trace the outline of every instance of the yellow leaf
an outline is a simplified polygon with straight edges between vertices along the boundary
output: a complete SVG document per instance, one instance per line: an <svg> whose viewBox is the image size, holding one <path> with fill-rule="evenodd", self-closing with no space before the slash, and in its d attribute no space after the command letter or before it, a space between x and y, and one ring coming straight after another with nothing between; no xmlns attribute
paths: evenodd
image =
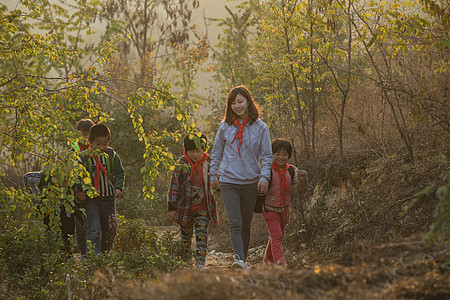
<svg viewBox="0 0 450 300"><path fill-rule="evenodd" d="M180 121L181 120L183 116L180 114L177 115L177 120Z"/></svg>
<svg viewBox="0 0 450 300"><path fill-rule="evenodd" d="M91 181L89 177L87 177L83 179L84 184L90 184Z"/></svg>

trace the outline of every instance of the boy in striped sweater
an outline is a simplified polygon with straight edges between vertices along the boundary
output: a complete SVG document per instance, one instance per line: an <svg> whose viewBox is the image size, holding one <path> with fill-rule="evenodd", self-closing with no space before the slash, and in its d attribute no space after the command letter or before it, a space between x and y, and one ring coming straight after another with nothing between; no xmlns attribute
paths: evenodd
<svg viewBox="0 0 450 300"><path fill-rule="evenodd" d="M111 250L116 233L117 222L116 221L115 198L122 196L125 175L121 161L118 155L109 145L111 134L109 128L102 124L98 124L91 127L88 139L91 146L80 155L80 161L85 167L91 176L91 179L98 195L93 198L89 198L84 191L79 190L77 194L78 200L85 202L86 214L86 240L91 242L95 247L95 252L98 253Z"/></svg>

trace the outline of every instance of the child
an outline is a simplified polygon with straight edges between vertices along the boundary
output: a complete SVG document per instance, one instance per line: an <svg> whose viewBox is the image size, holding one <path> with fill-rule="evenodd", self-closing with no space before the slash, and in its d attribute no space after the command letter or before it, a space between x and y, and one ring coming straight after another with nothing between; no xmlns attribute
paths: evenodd
<svg viewBox="0 0 450 300"><path fill-rule="evenodd" d="M71 150L82 152L89 147L89 140L88 142L89 132L90 128L96 124L90 119L80 119L76 125L76 129L81 132L83 140L76 143L72 146L74 148ZM75 229L77 245L82 257L85 257L86 252L85 217L83 213L81 218L75 218ZM76 200L76 209L84 208L84 203Z"/></svg>
<svg viewBox="0 0 450 300"><path fill-rule="evenodd" d="M118 155L112 148L108 147L111 136L109 128L101 123L90 127L88 139L91 147L80 155L80 160L90 174L93 184L98 195L94 198L88 198L85 192L78 189L77 199L85 202L86 214L86 240L91 242L95 247L95 253L105 252L111 250L116 233L116 221L115 198L122 195L124 184L124 170L120 159ZM100 155L94 150L100 150Z"/></svg>
<svg viewBox="0 0 450 300"><path fill-rule="evenodd" d="M82 119L78 121L76 125L76 129L81 132L81 133L83 140L78 142L73 145L73 149L81 152L85 150L89 147L88 136L89 138L89 131L91 127L96 124L90 119Z"/></svg>
<svg viewBox="0 0 450 300"><path fill-rule="evenodd" d="M196 245L196 261L195 266L199 269L205 268L205 259L207 248L207 230L208 222L211 221L213 226L218 225L218 219L216 202L209 183L208 176L209 167L211 160L210 156L205 152L207 143L207 137L202 133L200 137L194 136L192 139L188 134L184 139L184 147L185 155L178 160L180 165L174 169L168 193L168 207L167 220L173 222L180 224L181 237L184 247L185 255L184 260L189 261L191 257L191 242L193 235L193 227L195 227Z"/></svg>
<svg viewBox="0 0 450 300"><path fill-rule="evenodd" d="M259 118L260 112L249 91L245 86L239 86L232 89L228 95L224 120L220 124L216 136L212 153L212 161L209 175L212 187L220 191L227 213L230 224L230 238L234 253L234 261L231 266L234 269L240 269L247 271L246 259L250 240L250 228L256 201L257 194L263 194L267 192L270 173L270 168L273 158L270 146L270 133L267 125Z"/></svg>
<svg viewBox="0 0 450 300"><path fill-rule="evenodd" d="M66 212L65 206L61 203L59 216L61 223L60 227L63 241L65 245L65 251L69 253L70 251L70 246L69 235L73 235L76 230L77 244L81 253L85 253L85 245L84 220L84 214L80 211L78 203L74 209L75 213ZM40 171L38 172L30 172L24 175L24 183L28 192L40 196L46 186L48 187L51 183L51 179L45 180L45 175ZM86 144L90 127L94 125L93 121L89 119L81 119L76 125L76 129L81 132L83 139L84 140L73 145L73 149L69 150L70 152L75 150L82 151L84 150L90 145ZM48 215L44 217L44 224L48 225L50 220Z"/></svg>
<svg viewBox="0 0 450 300"><path fill-rule="evenodd" d="M291 197L292 190L296 189L305 190L308 184L307 172L303 170L299 170L294 166L286 164L292 153L292 146L290 142L284 139L275 139L272 143L273 160L271 172L271 177L269 190L266 196L262 214L266 224L269 234L269 238L264 257L264 263L279 265L285 267L287 266L282 247L282 243L284 238L284 230L289 220ZM293 179L291 174L294 174Z"/></svg>

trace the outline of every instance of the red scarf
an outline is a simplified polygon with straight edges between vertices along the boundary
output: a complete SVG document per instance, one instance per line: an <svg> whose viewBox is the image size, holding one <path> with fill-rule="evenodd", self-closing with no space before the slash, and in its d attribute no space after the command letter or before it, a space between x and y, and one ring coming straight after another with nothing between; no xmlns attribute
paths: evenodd
<svg viewBox="0 0 450 300"><path fill-rule="evenodd" d="M285 198L285 191L288 190L287 182L285 176L286 172L288 169L289 166L286 162L282 170L277 166L275 162L272 163L272 168L278 172L280 176L280 181L281 199L281 204L284 204Z"/></svg>
<svg viewBox="0 0 450 300"><path fill-rule="evenodd" d="M93 160L94 158L96 162L94 180L94 186L97 192L99 192L100 183L101 171L107 176L105 177L109 177L107 171L104 167L102 163L100 161L99 157L98 157L95 155L93 155Z"/></svg>
<svg viewBox="0 0 450 300"><path fill-rule="evenodd" d="M239 128L235 136L230 145L232 145L236 138L238 138L239 142L238 149L239 154L242 156L240 152L240 145L242 144L243 136L243 131L245 126L248 121L248 115L243 121L241 125L238 120L234 115L233 117L233 121L235 125Z"/></svg>
<svg viewBox="0 0 450 300"><path fill-rule="evenodd" d="M206 160L208 158L208 154L205 152L203 152L203 156L197 162L193 163L186 153L185 154L184 156L191 166L190 177L193 183L195 183L195 178L196 174L199 178L200 182L200 187L204 184L203 179L202 165ZM205 189L207 188L205 185Z"/></svg>
<svg viewBox="0 0 450 300"><path fill-rule="evenodd" d="M83 145L85 145L80 142L78 142L78 146L81 152L82 151L83 151L87 149L87 148L83 147Z"/></svg>

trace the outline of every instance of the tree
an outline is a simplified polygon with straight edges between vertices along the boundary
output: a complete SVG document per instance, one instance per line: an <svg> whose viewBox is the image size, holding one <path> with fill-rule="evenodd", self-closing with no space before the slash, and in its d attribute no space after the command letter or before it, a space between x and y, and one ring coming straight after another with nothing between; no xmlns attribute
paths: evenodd
<svg viewBox="0 0 450 300"><path fill-rule="evenodd" d="M208 130L216 127L218 122L223 116L226 104L226 96L231 88L240 85L244 85L248 87L254 97L260 94L259 86L256 80L258 72L254 69L249 41L254 33L254 28L257 23L255 12L257 8L257 0L251 0L249 1L243 1L235 7L225 6L228 15L226 18L216 19L207 18L206 21L215 23L223 32L219 34L217 44L211 46L211 63L210 72L212 72L212 77L217 83L217 87L210 91L211 95L205 97L208 104L211 109L211 113L204 118L206 122ZM210 132L215 135L215 129Z"/></svg>
<svg viewBox="0 0 450 300"><path fill-rule="evenodd" d="M114 62L119 65L119 68L127 68L133 75L131 79L142 84L151 86L157 78L162 70L160 65L167 56L174 56L173 47L179 47L183 48L189 41L190 37L189 33L192 11L199 6L198 0L159 1L151 0L122 0L118 1L104 0L105 8L100 20L106 21L107 28L112 32L117 31L128 37L120 46L119 53L121 59ZM137 69L133 65L138 65Z"/></svg>
<svg viewBox="0 0 450 300"><path fill-rule="evenodd" d="M82 116L88 116L98 122L109 122L113 120L104 110L105 98L111 101L122 100L123 93L110 85L111 79L102 67L114 52L119 39L110 41L105 39L85 53L74 50L61 41L63 33L55 34L51 29L45 29L41 22L48 22L40 13L48 13L46 9L40 10L36 2L24 2L27 12L19 10L9 11L3 4L0 8L1 34L0 113L0 152L9 162L3 166L3 172L17 168L19 177L24 172L20 168L22 161L35 157L37 163L52 183L45 192L51 218L56 225L58 221L55 212L63 202L68 211L72 211L74 197L72 193L73 184L81 184L92 197L93 190L86 170L76 162L76 152L66 152L71 145L82 137L73 125ZM145 150L144 156L146 163L142 169L145 179L147 196L151 197L154 190L154 179L161 171L160 167L173 168L175 162L168 148L171 143L178 141L180 131L155 131L145 125L140 111L151 109L178 123L177 127L189 132L193 130L189 113L192 109L190 102L180 101L173 93L169 83L160 81L156 86L143 86L135 93L129 95L124 108L132 119L136 134L144 144ZM31 198L18 190L18 186L5 186L6 173L2 173L2 186L0 193L3 204L2 211L7 215L16 211L33 211ZM97 58L86 68L81 68L74 58L81 60L83 53ZM36 28L44 28L42 32L36 33Z"/></svg>
<svg viewBox="0 0 450 300"><path fill-rule="evenodd" d="M190 103L198 103L196 95L192 92L194 87L197 72L208 56L209 45L205 36L196 30L191 24L191 13L200 5L197 0L187 1L122 0L118 1L104 0L104 9L99 18L102 22L106 23L107 30L104 39L119 33L127 37L118 44L117 51L111 58L105 66L111 77L107 84L116 92L109 94L103 101L105 110L115 118L111 128L119 134L120 139L115 141L117 147L123 151L131 174L138 174L144 162L145 147L134 133L135 128L129 116L130 96L142 89L147 90L157 86L165 87L165 77L170 78L174 91L183 102ZM143 125L148 131L161 132L175 132L184 130L177 120L170 117L169 112L164 109L150 110L146 107L137 107L135 112L141 116ZM141 186L141 181L134 176L130 178L136 186ZM192 114L196 106L186 105L187 113ZM165 183L162 178L157 185L164 185L159 188L165 188Z"/></svg>
<svg viewBox="0 0 450 300"><path fill-rule="evenodd" d="M253 41L253 49L255 63L257 67L262 89L267 92L267 100L272 107L270 124L272 128L279 128L277 134L284 136L283 131L285 129L293 142L299 134L304 155L308 156L315 153L315 140L316 116L321 104L319 99L323 99L324 92L327 88L325 73L326 69L320 63L315 51L323 47L323 41L326 28L326 24L323 20L322 6L318 3L310 2L308 4L297 1L270 1L261 5L261 20L256 37Z"/></svg>

